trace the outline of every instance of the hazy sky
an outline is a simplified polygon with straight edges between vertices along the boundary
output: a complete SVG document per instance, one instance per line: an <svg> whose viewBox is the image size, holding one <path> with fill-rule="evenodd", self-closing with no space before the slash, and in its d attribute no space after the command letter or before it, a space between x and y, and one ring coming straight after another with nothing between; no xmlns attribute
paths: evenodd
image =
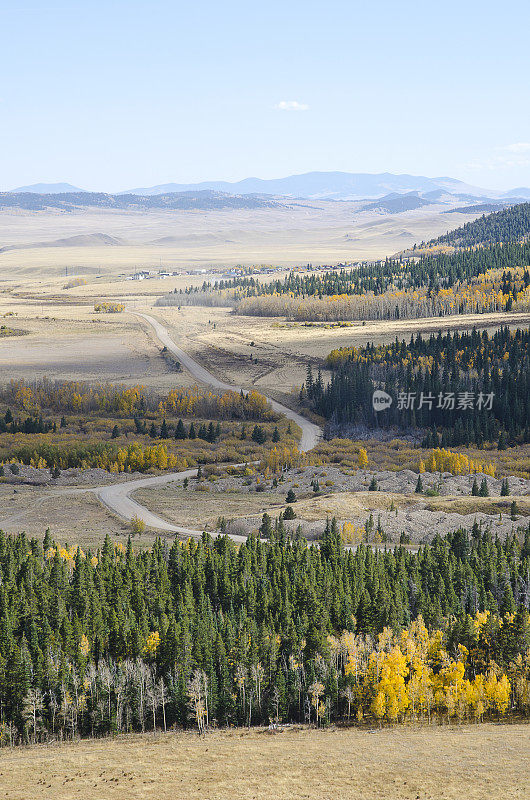
<svg viewBox="0 0 530 800"><path fill-rule="evenodd" d="M433 176L448 175L494 189L530 185L530 6L527 0L477 1L347 0L310 1L158 0L70 0L62 2L0 0L0 117L1 189L30 183L67 181L84 188L111 191L172 181L181 182L254 176L270 178L314 170L339 170L355 172L403 172Z"/></svg>

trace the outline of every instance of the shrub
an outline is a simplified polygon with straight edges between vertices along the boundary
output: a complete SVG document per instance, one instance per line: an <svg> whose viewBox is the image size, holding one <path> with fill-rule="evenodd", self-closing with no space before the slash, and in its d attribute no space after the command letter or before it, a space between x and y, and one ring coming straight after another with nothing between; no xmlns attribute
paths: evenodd
<svg viewBox="0 0 530 800"><path fill-rule="evenodd" d="M98 313L120 313L124 311L125 307L122 303L101 302L94 305L94 311Z"/></svg>
<svg viewBox="0 0 530 800"><path fill-rule="evenodd" d="M131 518L131 530L133 534L141 535L145 532L147 527L145 522L142 518L136 515Z"/></svg>

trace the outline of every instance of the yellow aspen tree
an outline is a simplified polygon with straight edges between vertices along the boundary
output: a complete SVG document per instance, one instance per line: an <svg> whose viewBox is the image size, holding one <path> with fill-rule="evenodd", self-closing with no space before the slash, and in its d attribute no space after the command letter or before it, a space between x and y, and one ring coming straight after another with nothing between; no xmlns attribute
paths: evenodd
<svg viewBox="0 0 530 800"><path fill-rule="evenodd" d="M364 469L368 466L368 457L367 452L365 448L361 447L359 450L358 457L358 464L359 468Z"/></svg>

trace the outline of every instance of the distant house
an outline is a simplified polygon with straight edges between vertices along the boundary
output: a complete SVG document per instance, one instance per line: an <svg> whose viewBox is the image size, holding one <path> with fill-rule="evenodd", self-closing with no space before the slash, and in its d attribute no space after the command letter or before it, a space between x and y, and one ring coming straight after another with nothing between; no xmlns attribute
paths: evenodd
<svg viewBox="0 0 530 800"><path fill-rule="evenodd" d="M149 271L138 271L132 275L127 278L129 280L143 280L148 278L150 274Z"/></svg>

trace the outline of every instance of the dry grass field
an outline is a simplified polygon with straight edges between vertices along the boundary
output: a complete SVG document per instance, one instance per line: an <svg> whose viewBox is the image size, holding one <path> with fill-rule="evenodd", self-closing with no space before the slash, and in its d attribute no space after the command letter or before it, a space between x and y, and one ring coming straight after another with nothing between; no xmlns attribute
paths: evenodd
<svg viewBox="0 0 530 800"><path fill-rule="evenodd" d="M4 484L0 486L0 527L6 534L16 534L24 531L30 537L43 538L46 528L50 528L52 536L59 542L79 545L83 550L99 548L107 533L117 539L121 536L124 542L131 529L129 525L112 516L92 493L85 491L78 493L67 490L52 490L40 487L22 486L14 487ZM153 543L156 535L147 533L135 539L135 546L146 547Z"/></svg>
<svg viewBox="0 0 530 800"><path fill-rule="evenodd" d="M327 800L342 798L353 800L525 800L530 794L530 728L523 724L484 724L452 727L404 727L376 730L342 729L318 730L297 728L272 736L262 730L237 730L213 732L201 738L192 733L148 735L5 750L0 753L0 796L9 800L152 800Z"/></svg>
<svg viewBox="0 0 530 800"><path fill-rule="evenodd" d="M288 395L293 391L297 392L305 378L308 362L321 363L333 348L364 345L368 342L383 343L393 341L396 337L408 340L412 334L464 329L475 326L479 329L498 327L503 324L516 325L529 324L529 313L512 314L500 313L411 320L360 322L347 325L289 323L281 319L236 316L227 308L182 307L180 311L175 307L155 307L152 311L168 328L177 341L184 341L186 349L209 369L227 382L252 386L273 396Z"/></svg>
<svg viewBox="0 0 530 800"><path fill-rule="evenodd" d="M113 275L138 268L158 269L161 263L171 269L220 265L272 263L284 265L312 263L329 263L383 257L411 246L415 242L429 239L474 218L476 214L444 214L448 206L431 205L421 209L395 215L359 211L360 203L346 202L302 201L271 209L241 210L147 212L88 209L75 212L3 210L0 216L0 279L64 275L65 267L75 268L79 275ZM105 246L101 243L107 235L117 243ZM73 247L69 237L78 237Z"/></svg>
<svg viewBox="0 0 530 800"><path fill-rule="evenodd" d="M230 383L252 387L279 397L298 390L305 377L308 360L319 363L333 349L341 346L362 345L369 341L388 342L397 336L408 339L413 332L428 332L475 325L480 328L528 323L530 314L496 314L408 321L354 323L346 328L328 324L307 325L263 318L236 316L227 308L184 307L181 311L174 307L152 307L155 298L175 285L190 285L189 275L172 280L140 283L141 289L155 294L139 294L139 286L135 282L93 283L67 291L40 292L32 299L0 293L0 319L10 326L28 332L23 336L3 338L0 342L0 372L4 381L13 378L41 378L138 383L163 391L175 386L195 383L185 372L179 373L170 370L160 354L160 348L148 326L129 313L100 315L94 312L94 301L108 298L126 298L127 309L152 312L166 325L176 341L182 342L186 350L219 377ZM128 297L120 288L135 292Z"/></svg>
<svg viewBox="0 0 530 800"><path fill-rule="evenodd" d="M94 312L94 303L28 300L0 295L0 319L13 328L26 330L26 336L0 338L0 372L2 383L14 379L25 379L29 381L46 377L53 380L108 381L112 383L141 384L164 391L177 385L189 383L184 375L170 370L160 353L161 348L153 339L148 330L141 327L136 318L128 314L98 314ZM13 315L3 317L7 312Z"/></svg>
<svg viewBox="0 0 530 800"><path fill-rule="evenodd" d="M496 533L502 537L518 526L524 526L530 513L530 500L526 496L485 498L450 496L432 498L396 491L342 491L315 496L304 497L291 505L297 516L291 525L293 530L301 523L303 533L310 540L321 535L327 518L336 518L339 526L349 522L357 528L363 527L371 513L375 524L380 520L384 531L389 537L389 548L396 544L402 531L408 532L412 544L430 541L436 533L443 535L462 526L470 529L475 522L492 526ZM258 533L263 513L267 512L273 519L286 510L285 491L257 493L240 490L227 493L205 485L203 493L168 485L134 492L134 499L145 507L176 525L215 531L220 515L235 525L230 532L247 533ZM517 501L518 515L515 523L510 517L510 505L513 500ZM372 531L370 542L375 539Z"/></svg>

